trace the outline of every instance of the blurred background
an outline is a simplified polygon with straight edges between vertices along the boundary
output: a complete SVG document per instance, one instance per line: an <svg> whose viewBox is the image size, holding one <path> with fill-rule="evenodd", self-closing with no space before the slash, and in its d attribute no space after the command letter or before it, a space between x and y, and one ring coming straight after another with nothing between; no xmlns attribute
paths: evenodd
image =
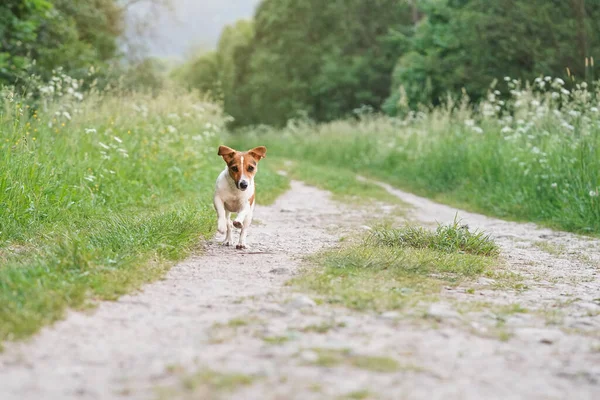
<svg viewBox="0 0 600 400"><path fill-rule="evenodd" d="M66 0L4 0L0 8L0 84L18 84L34 74L46 80L58 66L75 78L85 77L90 66L103 71L106 79L122 78L126 85L154 89L162 87L166 81L211 94L224 102L225 111L236 119L234 125L268 124L283 125L291 118L302 116L318 121L326 121L350 115L357 109L373 109L395 116L405 108L416 109L420 105L436 105L449 96L459 97L466 92L475 103L484 96L493 82L508 77L530 82L539 76L559 77L567 82L594 80L594 55L599 49L600 2L595 0L415 0L305 0L301 1L283 0L84 0L73 2Z"/></svg>

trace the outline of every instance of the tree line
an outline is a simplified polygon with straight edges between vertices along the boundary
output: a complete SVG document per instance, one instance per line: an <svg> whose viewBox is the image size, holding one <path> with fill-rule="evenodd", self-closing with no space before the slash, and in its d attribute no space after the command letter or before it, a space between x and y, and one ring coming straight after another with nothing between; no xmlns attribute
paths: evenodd
<svg viewBox="0 0 600 400"><path fill-rule="evenodd" d="M148 59L140 59L138 54L132 55L133 48L128 47L124 36L127 10L130 6L145 2L151 11L146 17L151 19L156 12L162 12L169 9L170 0L1 0L0 5L0 86L12 85L21 90L32 76L36 76L42 81L49 81L57 69L76 79L88 79L90 67L94 67L93 79L100 80L100 85L109 83L117 77L122 78L131 85L156 86L159 73L165 66L156 60ZM128 23L135 25L131 29L142 33L150 28L150 22L130 17Z"/></svg>
<svg viewBox="0 0 600 400"><path fill-rule="evenodd" d="M449 94L460 94L464 90L474 102L485 96L492 80L507 77L530 81L541 75L593 80L593 57L600 51L600 0L336 0L262 0L251 21L241 21L225 28L215 51L199 55L176 70L174 76L188 87L208 91L222 98L226 112L234 117L237 125L263 124L284 125L289 119L305 116L318 121L326 121L350 115L357 110L370 109L396 114L402 102L411 107L439 104Z"/></svg>
<svg viewBox="0 0 600 400"><path fill-rule="evenodd" d="M506 76L530 81L541 75L591 81L594 77L594 56L600 61L600 0L262 0L252 20L238 22L224 29L216 50L192 58L173 72L173 77L189 88L211 93L222 100L226 112L234 117L237 126L261 124L283 125L290 119L304 117L325 122L363 110L384 111L393 115L407 108L440 104L448 93L458 95L464 90L474 102L485 96L491 82ZM47 81L58 66L75 78L85 77L90 65L100 68L118 64L124 55L118 44L123 35L126 5L142 1L169 3L165 0L3 0L0 4L0 85L23 82L33 74ZM129 74L131 84L159 89L165 65L155 60L146 60L136 65L135 74Z"/></svg>
<svg viewBox="0 0 600 400"><path fill-rule="evenodd" d="M84 76L91 65L99 66L118 55L118 39L123 31L123 9L116 0L3 0L0 5L0 84L11 84L27 78L30 74L36 74L47 80L51 75L53 70L60 67L74 76Z"/></svg>

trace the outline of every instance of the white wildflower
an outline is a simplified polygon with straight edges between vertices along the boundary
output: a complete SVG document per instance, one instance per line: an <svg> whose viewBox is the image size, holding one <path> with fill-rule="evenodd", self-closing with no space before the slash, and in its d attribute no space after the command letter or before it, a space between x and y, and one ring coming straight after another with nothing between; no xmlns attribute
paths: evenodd
<svg viewBox="0 0 600 400"><path fill-rule="evenodd" d="M94 175L87 175L83 178L86 180L90 182L94 182L96 178Z"/></svg>
<svg viewBox="0 0 600 400"><path fill-rule="evenodd" d="M122 143L123 142L122 139L118 138L120 137L114 136L113 139L119 143Z"/></svg>
<svg viewBox="0 0 600 400"><path fill-rule="evenodd" d="M505 76L504 79L504 81L509 82L510 82L511 78L507 76Z"/></svg>
<svg viewBox="0 0 600 400"><path fill-rule="evenodd" d="M541 151L538 147L534 146L531 150L532 153L536 154L540 154L541 152Z"/></svg>
<svg viewBox="0 0 600 400"><path fill-rule="evenodd" d="M467 127L471 127L475 125L475 121L472 119L468 119L464 121L464 123Z"/></svg>
<svg viewBox="0 0 600 400"><path fill-rule="evenodd" d="M574 131L575 129L576 128L572 125L571 125L565 121L563 121L561 125L565 128L569 130Z"/></svg>
<svg viewBox="0 0 600 400"><path fill-rule="evenodd" d="M591 190L589 193L589 196L592 197L598 197L599 194L597 189L595 192L594 190Z"/></svg>
<svg viewBox="0 0 600 400"><path fill-rule="evenodd" d="M599 111L600 110L596 107L591 107L590 110L591 112L598 113Z"/></svg>
<svg viewBox="0 0 600 400"><path fill-rule="evenodd" d="M97 130L93 128L86 128L85 131L86 134L95 133L93 134L97 133Z"/></svg>
<svg viewBox="0 0 600 400"><path fill-rule="evenodd" d="M508 127L510 126L506 126L502 128L501 133L508 133L512 132L512 128Z"/></svg>
<svg viewBox="0 0 600 400"><path fill-rule="evenodd" d="M170 132L168 133L173 133L177 132L177 130L174 126L170 125L169 126L168 124L167 129Z"/></svg>
<svg viewBox="0 0 600 400"><path fill-rule="evenodd" d="M71 115L66 111L61 114L68 120L71 120Z"/></svg>
<svg viewBox="0 0 600 400"><path fill-rule="evenodd" d="M557 188L558 184L557 186L557 183L552 183L551 186L553 188Z"/></svg>
<svg viewBox="0 0 600 400"><path fill-rule="evenodd" d="M471 128L473 129L472 130L477 133L482 134L484 132L482 128L475 126Z"/></svg>
<svg viewBox="0 0 600 400"><path fill-rule="evenodd" d="M568 95L570 94L569 90L568 90L564 88L563 89L562 87L561 92L563 95Z"/></svg>
<svg viewBox="0 0 600 400"><path fill-rule="evenodd" d="M564 80L563 80L560 78L556 78L554 82L559 85L561 85L561 86L565 84Z"/></svg>
<svg viewBox="0 0 600 400"><path fill-rule="evenodd" d="M571 110L567 113L571 116L573 117L577 117L581 114L577 111L575 110Z"/></svg>
<svg viewBox="0 0 600 400"><path fill-rule="evenodd" d="M108 150L109 149L111 148L107 145L101 142L98 142L101 147Z"/></svg>

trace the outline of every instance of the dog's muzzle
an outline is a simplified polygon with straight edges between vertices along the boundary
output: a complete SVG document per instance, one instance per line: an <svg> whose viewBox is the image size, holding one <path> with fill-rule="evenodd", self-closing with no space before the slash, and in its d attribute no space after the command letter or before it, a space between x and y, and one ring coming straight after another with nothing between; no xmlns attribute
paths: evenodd
<svg viewBox="0 0 600 400"><path fill-rule="evenodd" d="M243 180L239 182L238 183L238 189L245 191L248 187L249 186L247 181Z"/></svg>

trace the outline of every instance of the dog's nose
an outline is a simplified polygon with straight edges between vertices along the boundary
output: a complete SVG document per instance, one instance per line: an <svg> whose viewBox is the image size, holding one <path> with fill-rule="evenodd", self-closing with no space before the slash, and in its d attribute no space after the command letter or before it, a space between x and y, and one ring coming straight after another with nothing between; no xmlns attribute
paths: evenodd
<svg viewBox="0 0 600 400"><path fill-rule="evenodd" d="M241 181L239 184L240 189L244 190L248 188L248 182L246 181Z"/></svg>

